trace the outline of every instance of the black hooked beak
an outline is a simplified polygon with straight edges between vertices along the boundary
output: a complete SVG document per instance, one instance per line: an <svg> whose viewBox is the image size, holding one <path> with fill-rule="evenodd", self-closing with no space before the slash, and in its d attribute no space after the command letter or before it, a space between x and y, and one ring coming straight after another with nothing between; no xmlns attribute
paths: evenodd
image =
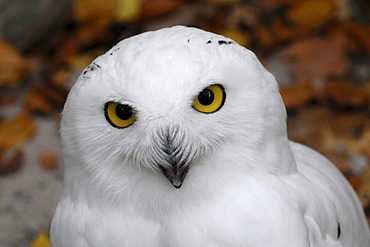
<svg viewBox="0 0 370 247"><path fill-rule="evenodd" d="M176 168L179 166L175 164L174 164L169 167L159 166L161 169L164 176L170 181L173 186L177 189L181 188L183 182L189 169L189 166L187 165L180 166L180 168Z"/></svg>
<svg viewBox="0 0 370 247"><path fill-rule="evenodd" d="M160 163L159 162L158 166L161 170L163 174L171 183L176 189L180 188L188 172L190 165L190 161L188 153L184 151L184 146L183 142L175 141L175 139L179 140L183 140L182 136L179 133L179 129L173 130L166 130L164 134L160 139L162 158L165 161L164 164Z"/></svg>

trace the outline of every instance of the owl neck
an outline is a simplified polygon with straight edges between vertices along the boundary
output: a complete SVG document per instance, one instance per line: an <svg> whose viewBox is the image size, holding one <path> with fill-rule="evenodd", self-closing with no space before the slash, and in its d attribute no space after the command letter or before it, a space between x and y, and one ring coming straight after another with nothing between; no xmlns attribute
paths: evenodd
<svg viewBox="0 0 370 247"><path fill-rule="evenodd" d="M263 160L263 162L267 162L268 166L267 167L269 172L276 175L289 175L297 172L297 168L293 153L290 148L290 143L287 137L280 137L266 143L262 148L261 153L261 157Z"/></svg>

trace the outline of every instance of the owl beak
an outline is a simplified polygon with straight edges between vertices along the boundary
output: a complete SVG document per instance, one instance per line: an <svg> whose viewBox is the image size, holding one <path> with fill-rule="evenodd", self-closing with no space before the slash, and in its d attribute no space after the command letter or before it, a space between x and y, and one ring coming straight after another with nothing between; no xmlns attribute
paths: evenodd
<svg viewBox="0 0 370 247"><path fill-rule="evenodd" d="M185 138L185 132L178 126L172 126L163 129L162 128L158 134L159 138L157 139L159 148L156 149L157 153L155 157L157 158L156 163L161 170L164 176L170 181L173 186L177 189L180 189L187 174L191 163L192 157L189 152L190 149L187 146L186 142L184 142Z"/></svg>
<svg viewBox="0 0 370 247"><path fill-rule="evenodd" d="M163 174L171 183L176 189L180 189L184 180L189 169L189 165L185 165L173 164L169 167L159 166L161 169Z"/></svg>

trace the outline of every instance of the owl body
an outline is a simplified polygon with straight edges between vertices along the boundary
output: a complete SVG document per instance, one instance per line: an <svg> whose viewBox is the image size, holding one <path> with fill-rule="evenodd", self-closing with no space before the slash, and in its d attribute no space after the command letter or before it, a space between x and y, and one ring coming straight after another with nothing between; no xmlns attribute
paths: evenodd
<svg viewBox="0 0 370 247"><path fill-rule="evenodd" d="M342 246L365 247L370 245L369 231L358 199L346 180L330 162L313 150L288 140L286 130L286 112L274 77L265 70L253 53L225 37L193 28L174 27L139 35L125 40L97 59L84 71L69 94L63 113L61 132L65 165L65 186L51 226L51 241L53 247L72 246L82 247L89 246L240 246L245 247Z"/></svg>

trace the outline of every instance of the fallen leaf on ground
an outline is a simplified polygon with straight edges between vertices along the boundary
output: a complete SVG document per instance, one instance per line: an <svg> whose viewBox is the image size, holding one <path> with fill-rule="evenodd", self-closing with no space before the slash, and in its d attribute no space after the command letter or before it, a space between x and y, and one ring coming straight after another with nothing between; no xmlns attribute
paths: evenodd
<svg viewBox="0 0 370 247"><path fill-rule="evenodd" d="M115 10L114 15L115 20L120 21L127 21L125 22L136 20L141 14L141 9L143 4L143 0L117 0L117 6ZM160 7L162 6L158 6L156 7Z"/></svg>
<svg viewBox="0 0 370 247"><path fill-rule="evenodd" d="M292 71L299 83L300 82L310 82L316 79L322 79L331 76L341 76L348 70L348 63L346 55L346 37L341 31L328 36L309 38L296 41L283 50L282 53L283 58L293 61Z"/></svg>
<svg viewBox="0 0 370 247"><path fill-rule="evenodd" d="M71 69L69 68L64 67L57 69L52 75L51 82L54 86L59 87L65 87L66 84L69 78L71 73Z"/></svg>
<svg viewBox="0 0 370 247"><path fill-rule="evenodd" d="M183 1L181 0L142 0L143 3L141 7L140 18L147 19L156 18L175 11L184 5Z"/></svg>
<svg viewBox="0 0 370 247"><path fill-rule="evenodd" d="M316 93L313 87L307 84L293 84L291 85L283 86L280 91L282 97L287 109L290 109L302 106L303 105L314 98L315 98L316 94Z"/></svg>
<svg viewBox="0 0 370 247"><path fill-rule="evenodd" d="M359 177L349 173L348 174L344 173L344 175L348 181L351 185L354 190L358 193L358 192L363 185L362 182Z"/></svg>
<svg viewBox="0 0 370 247"><path fill-rule="evenodd" d="M368 167L366 171L361 175L362 183L362 185L358 192L362 204L366 209L366 207L370 207L370 167Z"/></svg>
<svg viewBox="0 0 370 247"><path fill-rule="evenodd" d="M354 22L348 22L350 23L345 23L345 27L349 32L356 40L360 45L362 47L366 50L367 54L370 54L370 25L363 24Z"/></svg>
<svg viewBox="0 0 370 247"><path fill-rule="evenodd" d="M0 149L0 174L4 174L9 173L15 171L19 169L22 163L23 157L23 152L19 149Z"/></svg>
<svg viewBox="0 0 370 247"><path fill-rule="evenodd" d="M370 97L369 93L361 87L353 83L341 81L330 81L325 84L324 89L324 95L329 101L334 103L339 106L348 107L346 106L357 107L367 107L368 103L369 103Z"/></svg>
<svg viewBox="0 0 370 247"><path fill-rule="evenodd" d="M336 4L334 0L307 0L305 1L299 1L288 10L287 16L290 21L295 24L300 28L309 30L317 27L321 26L331 19L335 17L337 8Z"/></svg>
<svg viewBox="0 0 370 247"><path fill-rule="evenodd" d="M88 23L92 25L107 25L111 21L112 21L114 17L114 13L117 7L117 0L108 1L102 0L74 0L73 12L74 16L79 22L84 23Z"/></svg>
<svg viewBox="0 0 370 247"><path fill-rule="evenodd" d="M58 54L56 56L59 62L64 63L62 62L67 62L71 59L78 55L81 50L87 45L98 41L104 33L105 29L105 25L87 25L82 27L77 30L64 41L62 47L58 50Z"/></svg>
<svg viewBox="0 0 370 247"><path fill-rule="evenodd" d="M28 90L26 97L26 107L32 112L36 113L40 113L44 115L48 115L51 114L53 109L51 105L39 92L36 88L35 88Z"/></svg>
<svg viewBox="0 0 370 247"><path fill-rule="evenodd" d="M65 102L67 95L67 93L65 89L56 87L54 85L50 84L40 84L42 85L38 85L34 86L34 90L46 100L56 107L61 109L63 106Z"/></svg>
<svg viewBox="0 0 370 247"><path fill-rule="evenodd" d="M50 240L48 235L43 231L36 237L36 238L32 243L30 247L50 247Z"/></svg>
<svg viewBox="0 0 370 247"><path fill-rule="evenodd" d="M13 85L18 85L22 78L29 68L29 64L27 60L14 48L6 42L0 37L0 86Z"/></svg>
<svg viewBox="0 0 370 247"><path fill-rule="evenodd" d="M52 170L56 168L58 164L58 155L55 153L49 152L51 153L45 153L40 156L41 167L48 170Z"/></svg>
<svg viewBox="0 0 370 247"><path fill-rule="evenodd" d="M250 38L247 33L241 31L240 29L236 28L227 28L229 29L224 29L219 31L219 34L223 35L232 39L242 46L249 46L250 40Z"/></svg>
<svg viewBox="0 0 370 247"><path fill-rule="evenodd" d="M21 113L12 119L0 122L0 147L5 149L10 148L15 148L20 146L34 134L36 130L36 125L34 121L31 116L27 113Z"/></svg>

